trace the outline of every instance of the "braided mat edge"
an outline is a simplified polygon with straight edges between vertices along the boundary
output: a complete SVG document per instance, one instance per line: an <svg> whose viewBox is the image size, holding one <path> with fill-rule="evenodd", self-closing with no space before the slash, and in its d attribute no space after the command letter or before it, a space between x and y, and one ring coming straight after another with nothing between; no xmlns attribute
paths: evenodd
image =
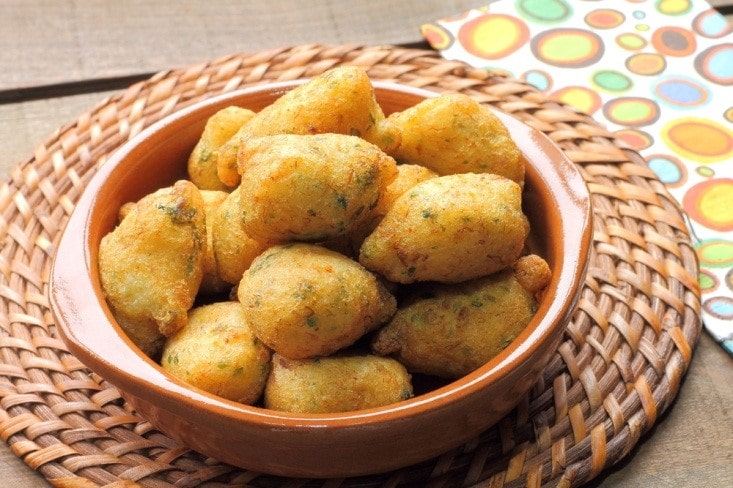
<svg viewBox="0 0 733 488"><path fill-rule="evenodd" d="M225 486L284 487L453 486L528 487L582 485L626 456L672 402L689 365L701 328L696 256L680 208L642 158L588 116L550 101L530 86L501 74L442 59L434 51L384 47L310 45L233 55L187 68L161 72L102 102L50 136L28 160L17 166L0 186L0 356L0 433L16 455L55 486L137 486L154 487ZM156 120L203 98L255 84L314 76L340 63L363 66L373 79L403 83L441 92L463 92L512 115L551 137L579 167L591 192L595 217L591 259L579 305L554 356L530 394L505 419L461 447L432 460L394 472L366 477L332 480L296 480L263 475L225 465L195 453L154 429L122 400L117 390L70 355L56 333L47 298L48 276L55 242L87 181L119 146Z"/></svg>

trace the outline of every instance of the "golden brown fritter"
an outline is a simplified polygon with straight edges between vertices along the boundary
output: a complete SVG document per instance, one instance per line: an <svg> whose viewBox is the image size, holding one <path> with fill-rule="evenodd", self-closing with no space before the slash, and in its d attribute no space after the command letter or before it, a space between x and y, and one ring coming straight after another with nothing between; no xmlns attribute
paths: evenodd
<svg viewBox="0 0 733 488"><path fill-rule="evenodd" d="M515 263L513 267L516 279L523 287L531 293L537 294L543 291L550 282L552 274L548 263L541 257L537 255L531 254L519 258Z"/></svg>
<svg viewBox="0 0 733 488"><path fill-rule="evenodd" d="M426 166L441 175L461 173L496 173L522 184L524 179L524 161L516 144L511 138L507 129L492 111L465 94L446 94L433 98L428 98L402 112L391 114L382 125L399 143L399 147L385 150L399 161Z"/></svg>
<svg viewBox="0 0 733 488"><path fill-rule="evenodd" d="M358 255L358 251L367 235L371 233L394 203L401 195L417 184L428 179L434 178L438 176L435 172L422 166L410 164L400 164L396 166L398 172L396 177L385 189L376 207L372 212L370 218L362 223L349 237L349 249L353 249L352 253Z"/></svg>
<svg viewBox="0 0 733 488"><path fill-rule="evenodd" d="M213 243L213 230L212 225L215 220L215 216L220 206L226 199L229 195L229 193L213 190L200 190L204 202L206 221L206 249L204 261L204 272L199 291L200 295L214 295L223 293L231 288L231 284L223 280L219 275L214 252Z"/></svg>
<svg viewBox="0 0 733 488"><path fill-rule="evenodd" d="M526 326L535 313L537 304L532 294L519 284L510 269L486 277L458 284L440 284L430 288L417 290L406 297L404 306L400 307L390 322L378 331L373 339L372 348L376 353L393 357L402 363L410 372L427 374L450 378L456 378L469 373L484 364L503 350Z"/></svg>
<svg viewBox="0 0 733 488"><path fill-rule="evenodd" d="M217 156L218 174L221 181L233 187L239 180L239 176L247 167L246 161L237 161L239 146L242 141L257 137L280 134L313 134L334 133L358 136L371 141L379 139L378 131L384 115L376 100L371 82L363 68L351 66L340 66L327 71L290 91L262 110L227 142L220 149Z"/></svg>
<svg viewBox="0 0 733 488"><path fill-rule="evenodd" d="M242 143L239 155L248 161L248 170L242 174L240 208L245 231L254 238L281 242L293 240L318 242L347 234L370 216L386 187L397 175L396 162L374 145L357 137L338 134L320 134L316 135L280 135L258 138Z"/></svg>
<svg viewBox="0 0 733 488"><path fill-rule="evenodd" d="M397 199L373 232L366 238L360 250L359 262L368 269L381 274L391 281L406 283L418 281L460 282L493 273L513 264L523 249L529 230L529 223L521 209L521 186L510 180L497 175L469 173L437 177L417 184Z"/></svg>
<svg viewBox="0 0 733 488"><path fill-rule="evenodd" d="M413 394L410 376L402 365L394 360L373 355L335 356L314 359L294 360L275 354L272 361L273 365L265 390L265 407L274 410L304 413L325 413L344 412L372 408L386 405L410 398Z"/></svg>
<svg viewBox="0 0 733 488"><path fill-rule="evenodd" d="M201 189L210 190L231 191L231 187L221 182L217 173L217 156L219 148L223 145L244 125L256 115L253 111L235 106L231 106L218 111L208 119L200 139L194 148L189 158L187 167L190 180Z"/></svg>
<svg viewBox="0 0 733 488"><path fill-rule="evenodd" d="M252 261L267 248L276 243L274 241L251 238L244 229L239 200L242 191L238 188L231 192L218 208L211 221L212 237L212 246L216 263L218 275L222 280L232 285L239 283L245 270L249 267Z"/></svg>
<svg viewBox="0 0 733 488"><path fill-rule="evenodd" d="M245 309L252 329L261 341L283 356L294 359L300 359L331 354L352 344L366 333L383 323L395 312L396 300L375 277L356 262L334 251L312 244L299 243L271 247L255 259L243 276L238 288L238 297Z"/></svg>
<svg viewBox="0 0 733 488"><path fill-rule="evenodd" d="M246 404L252 404L258 401L264 389L270 370L271 351L252 333L243 309L238 302L220 302L192 309L189 313L187 325L165 341L160 365L174 376L196 387L224 398Z"/></svg>
<svg viewBox="0 0 733 488"><path fill-rule="evenodd" d="M170 187L159 190L141 199L114 230L102 238L99 251L99 270L103 292L113 314L128 335L146 354L154 355L162 344L163 337L170 335L185 325L188 311L192 305L202 279L206 239L204 202L198 189L190 181L180 180Z"/></svg>

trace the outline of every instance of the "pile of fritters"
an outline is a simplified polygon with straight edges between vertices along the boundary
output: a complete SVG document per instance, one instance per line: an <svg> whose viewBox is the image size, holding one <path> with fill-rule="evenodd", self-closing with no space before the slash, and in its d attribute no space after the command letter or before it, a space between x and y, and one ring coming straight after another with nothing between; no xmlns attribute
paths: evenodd
<svg viewBox="0 0 733 488"><path fill-rule="evenodd" d="M258 113L239 107L228 107L211 116L188 161L188 178L120 208L120 224L102 240L99 256L100 277L107 302L120 326L144 353L159 360L162 367L183 381L224 398L271 409L304 412L338 412L378 407L414 396L412 377L418 374L453 379L472 372L504 349L528 323L550 278L550 267L541 257L525 252L530 225L521 208L525 160L504 126L490 110L466 95L453 94L431 97L399 113L384 115L365 70L346 66L333 69L289 91Z"/></svg>

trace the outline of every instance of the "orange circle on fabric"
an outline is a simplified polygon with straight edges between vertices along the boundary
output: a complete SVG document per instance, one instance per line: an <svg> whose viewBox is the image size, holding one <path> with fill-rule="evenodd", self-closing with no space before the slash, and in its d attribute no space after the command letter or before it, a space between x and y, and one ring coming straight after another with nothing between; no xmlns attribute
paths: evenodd
<svg viewBox="0 0 733 488"><path fill-rule="evenodd" d="M623 129L615 132L614 135L619 138L635 150L640 151L648 148L654 143L653 138L647 133L639 130L627 129Z"/></svg>
<svg viewBox="0 0 733 488"><path fill-rule="evenodd" d="M584 19L589 26L598 29L611 29L617 27L622 24L625 20L624 14L616 10L610 9L598 9L588 13Z"/></svg>
<svg viewBox="0 0 733 488"><path fill-rule="evenodd" d="M457 33L458 40L469 53L480 58L492 60L500 59L514 52L529 40L529 29L523 21L515 17L501 14L485 14L465 23Z"/></svg>
<svg viewBox="0 0 733 488"><path fill-rule="evenodd" d="M657 29L652 35L651 42L653 46L660 54L670 56L679 57L688 56L692 54L696 51L697 45L694 33L689 30L674 26L668 26Z"/></svg>
<svg viewBox="0 0 733 488"><path fill-rule="evenodd" d="M421 33L434 49L441 50L449 48L453 43L454 39L450 32L438 24L429 23L421 26Z"/></svg>
<svg viewBox="0 0 733 488"><path fill-rule="evenodd" d="M627 59L625 64L627 69L631 72L639 75L652 76L662 73L666 68L666 61L664 57L655 53L639 53L631 56Z"/></svg>
<svg viewBox="0 0 733 488"><path fill-rule="evenodd" d="M692 219L711 229L723 232L733 231L733 179L727 178L704 181L688 189L683 198L683 206L685 210Z"/></svg>
<svg viewBox="0 0 733 488"><path fill-rule="evenodd" d="M662 128L661 135L665 143L678 153L690 159L707 163L713 163L727 160L733 157L733 132L728 128L708 119L693 117L689 117L671 121Z"/></svg>

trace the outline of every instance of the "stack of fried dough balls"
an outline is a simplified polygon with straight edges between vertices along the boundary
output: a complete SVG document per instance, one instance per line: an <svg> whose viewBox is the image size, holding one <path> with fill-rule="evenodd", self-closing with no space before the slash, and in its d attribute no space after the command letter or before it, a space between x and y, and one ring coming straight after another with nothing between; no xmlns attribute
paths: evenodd
<svg viewBox="0 0 733 488"><path fill-rule="evenodd" d="M384 115L365 70L346 66L335 68L291 90L257 113L233 105L212 115L188 161L188 178L121 207L119 225L102 239L99 255L100 277L106 300L118 323L136 345L171 374L193 386L234 401L278 410L300 412L339 412L378 407L415 396L415 375L454 379L475 370L505 348L528 323L550 278L549 266L541 257L525 252L530 226L521 208L525 161L500 120L487 108L465 95L449 94L429 98L402 112Z"/></svg>

